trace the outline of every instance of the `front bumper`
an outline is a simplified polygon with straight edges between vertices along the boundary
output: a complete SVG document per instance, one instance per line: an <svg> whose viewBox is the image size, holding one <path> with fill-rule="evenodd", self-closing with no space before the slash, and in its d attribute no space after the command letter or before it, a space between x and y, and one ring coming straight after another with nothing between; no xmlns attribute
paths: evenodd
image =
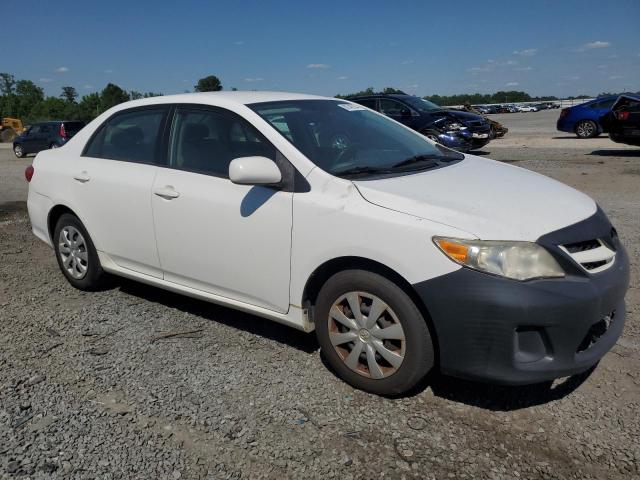
<svg viewBox="0 0 640 480"><path fill-rule="evenodd" d="M618 242L615 262L609 269L593 275L569 268L567 276L561 279L544 279L520 282L464 268L443 276L414 285L429 311L434 325L440 352L440 366L443 373L470 379L513 385L537 383L579 373L596 364L613 346L622 332L625 318L624 296L629 283L629 262L624 247ZM581 223L560 231L562 238L570 238L573 232L584 232ZM557 239L551 234L539 240L540 244ZM607 218L602 215L596 222ZM555 256L559 253L549 248Z"/></svg>

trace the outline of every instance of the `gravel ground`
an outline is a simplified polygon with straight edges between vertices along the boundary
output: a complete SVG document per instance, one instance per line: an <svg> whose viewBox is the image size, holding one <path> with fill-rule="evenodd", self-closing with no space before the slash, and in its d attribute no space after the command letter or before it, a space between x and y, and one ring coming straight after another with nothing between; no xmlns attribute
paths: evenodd
<svg viewBox="0 0 640 480"><path fill-rule="evenodd" d="M335 377L321 360L315 338L262 319L120 279L104 292L82 293L70 287L59 272L52 252L31 234L24 204L26 189L21 173L30 160L16 160L7 146L0 146L0 446L0 478L142 478L146 479L301 478L554 478L567 479L640 478L640 303L638 265L640 250L640 150L617 145L604 138L581 141L553 131L557 111L496 116L511 128L507 138L490 143L481 154L546 174L589 193L608 211L632 257L632 285L627 297L628 323L617 345L592 372L550 384L513 388L490 386L435 375L415 394L401 399L386 399L355 391ZM170 332L191 332L180 336L159 338Z"/></svg>

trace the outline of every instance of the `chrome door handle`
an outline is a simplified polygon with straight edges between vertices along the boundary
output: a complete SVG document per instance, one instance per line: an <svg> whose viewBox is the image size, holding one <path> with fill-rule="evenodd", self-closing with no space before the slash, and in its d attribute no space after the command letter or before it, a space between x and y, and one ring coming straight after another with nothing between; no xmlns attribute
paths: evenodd
<svg viewBox="0 0 640 480"><path fill-rule="evenodd" d="M172 187L167 186L167 187L158 188L153 191L154 194L168 200L178 198L181 194L178 192Z"/></svg>
<svg viewBox="0 0 640 480"><path fill-rule="evenodd" d="M91 177L88 175L86 171L84 171L80 173L73 176L74 179L82 183L85 183L89 181Z"/></svg>

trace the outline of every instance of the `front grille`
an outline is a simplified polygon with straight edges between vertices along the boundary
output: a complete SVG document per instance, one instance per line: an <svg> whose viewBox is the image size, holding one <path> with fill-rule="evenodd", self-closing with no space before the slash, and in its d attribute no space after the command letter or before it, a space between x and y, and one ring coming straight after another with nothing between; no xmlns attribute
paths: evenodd
<svg viewBox="0 0 640 480"><path fill-rule="evenodd" d="M610 243L606 243L601 239L591 239L587 240L560 245L560 248L566 253L587 272L592 273L598 273L611 267L614 263L616 252L611 248Z"/></svg>
<svg viewBox="0 0 640 480"><path fill-rule="evenodd" d="M607 264L607 260L600 260L602 261L588 262L582 264L582 265L585 269L590 271L598 268L602 266Z"/></svg>
<svg viewBox="0 0 640 480"><path fill-rule="evenodd" d="M563 245L568 251L570 253L580 252L582 251L591 250L599 247L601 245L596 238L591 240L584 241L568 244Z"/></svg>
<svg viewBox="0 0 640 480"><path fill-rule="evenodd" d="M592 347L608 330L612 324L616 313L615 310L610 313L591 326L587 333L577 348L577 354L585 351Z"/></svg>

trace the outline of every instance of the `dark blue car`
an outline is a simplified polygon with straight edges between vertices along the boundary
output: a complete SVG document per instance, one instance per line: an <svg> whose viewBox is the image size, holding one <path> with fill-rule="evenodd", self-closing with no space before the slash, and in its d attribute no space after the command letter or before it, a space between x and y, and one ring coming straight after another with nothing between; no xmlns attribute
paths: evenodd
<svg viewBox="0 0 640 480"><path fill-rule="evenodd" d="M48 122L36 123L29 128L22 134L14 138L13 143L13 149L16 156L21 158L29 154L36 153L42 150L61 147L80 130L85 126L84 122L76 121L50 121Z"/></svg>
<svg viewBox="0 0 640 480"><path fill-rule="evenodd" d="M574 133L580 138L593 138L605 132L600 122L600 118L611 110L611 107L618 97L616 96L603 96L594 100L570 107L562 109L557 124L557 130L570 133Z"/></svg>

